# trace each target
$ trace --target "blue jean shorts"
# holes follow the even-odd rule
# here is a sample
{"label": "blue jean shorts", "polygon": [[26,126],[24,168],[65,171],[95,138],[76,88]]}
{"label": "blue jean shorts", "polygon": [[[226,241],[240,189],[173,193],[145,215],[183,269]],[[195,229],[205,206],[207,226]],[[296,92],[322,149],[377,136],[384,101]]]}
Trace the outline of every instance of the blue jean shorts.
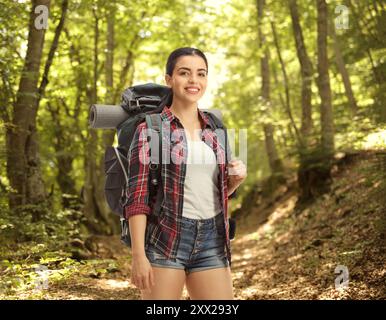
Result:
{"label": "blue jean shorts", "polygon": [[206,219],[193,219],[182,216],[181,236],[179,245],[177,251],[177,256],[175,260],[169,259],[161,252],[151,244],[147,244],[145,251],[148,259],[151,265],[157,267],[165,267],[184,270],[186,274],[193,272],[216,268],[223,268],[229,266],[225,248],[225,230],[223,216],[222,212],[212,218]]}

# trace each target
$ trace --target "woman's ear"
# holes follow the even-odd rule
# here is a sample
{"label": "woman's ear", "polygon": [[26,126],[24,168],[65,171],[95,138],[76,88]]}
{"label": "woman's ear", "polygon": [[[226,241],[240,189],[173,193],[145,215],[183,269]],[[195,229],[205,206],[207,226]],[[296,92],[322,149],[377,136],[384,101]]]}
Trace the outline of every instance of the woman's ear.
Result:
{"label": "woman's ear", "polygon": [[167,86],[170,88],[172,87],[171,84],[171,78],[167,73],[165,76],[165,81]]}

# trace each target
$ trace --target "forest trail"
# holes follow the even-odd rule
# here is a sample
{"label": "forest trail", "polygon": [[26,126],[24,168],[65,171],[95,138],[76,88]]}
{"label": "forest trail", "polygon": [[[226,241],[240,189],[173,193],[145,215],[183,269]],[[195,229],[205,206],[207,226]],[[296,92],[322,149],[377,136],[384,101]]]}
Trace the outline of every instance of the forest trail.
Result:
{"label": "forest trail", "polygon": [[[368,161],[376,158],[373,154],[365,154],[356,160],[342,166],[334,173],[334,180],[330,194],[324,196],[301,212],[295,212],[294,207],[297,199],[296,190],[283,188],[277,200],[273,204],[263,209],[255,208],[247,215],[238,220],[235,240],[231,242],[233,258],[232,269],[235,299],[382,299],[386,298],[385,232],[386,228],[385,211],[385,181],[374,161]],[[47,289],[42,290],[35,298],[44,299],[140,299],[139,290],[130,283],[130,270],[131,266],[129,250],[121,244],[119,237],[94,236],[93,243],[96,264],[79,265],[78,269],[65,279],[50,282]],[[347,267],[349,278],[348,288],[335,290],[335,279],[339,276],[334,272],[337,266]],[[183,299],[188,299],[188,292],[184,288]]]}
{"label": "forest trail", "polygon": [[[148,114],[166,108],[176,117],[176,127],[166,121],[167,137],[204,125],[214,136],[205,143],[217,154],[224,133],[228,132],[225,148],[248,167],[246,180],[240,169],[238,197],[229,201],[230,215],[237,219],[236,238],[232,243],[232,271],[235,299],[386,299],[386,293],[386,60],[386,1],[263,1],[185,1],[83,1],[15,0],[1,2],[0,101],[0,299],[140,299],[140,290],[131,284],[131,258],[129,249],[122,244],[118,236],[95,236],[119,233],[119,219],[111,210],[117,205],[114,195],[122,195],[123,181],[134,187],[123,190],[136,195],[135,184],[137,180],[135,160],[143,157],[131,142],[140,138],[134,129]],[[161,150],[167,163],[181,164],[186,155],[183,142],[170,138],[170,150]],[[213,123],[205,123],[188,105],[213,112],[226,130],[214,130]],[[329,192],[299,209],[298,195],[307,198],[324,190]],[[208,159],[194,156],[194,164],[207,164]],[[192,85],[200,88],[196,93],[184,90]],[[330,186],[331,160],[333,181]],[[182,298],[189,299],[186,289]]]}

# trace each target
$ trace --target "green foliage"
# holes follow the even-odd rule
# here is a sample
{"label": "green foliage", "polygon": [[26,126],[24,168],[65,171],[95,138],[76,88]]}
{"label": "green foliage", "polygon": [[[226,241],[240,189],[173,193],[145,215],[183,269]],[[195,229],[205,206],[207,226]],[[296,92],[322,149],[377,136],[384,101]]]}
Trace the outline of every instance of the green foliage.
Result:
{"label": "green foliage", "polygon": [[[238,197],[230,202],[233,208],[240,206],[244,196],[256,187],[256,182],[271,175],[265,143],[264,124],[274,125],[274,137],[279,156],[288,170],[295,174],[299,164],[299,149],[294,128],[284,104],[286,87],[270,23],[274,23],[278,42],[288,78],[289,102],[295,125],[299,130],[302,121],[301,76],[288,1],[266,1],[265,14],[262,21],[257,20],[256,1],[182,1],[153,0],[135,1],[72,0],[69,4],[66,20],[48,77],[49,81],[37,112],[37,127],[39,140],[39,158],[46,188],[53,190],[50,195],[51,205],[24,206],[12,211],[8,206],[8,194],[10,190],[6,165],[0,166],[0,241],[3,264],[2,270],[7,270],[7,288],[28,287],[34,282],[34,271],[29,270],[33,263],[61,267],[55,277],[63,277],[81,266],[67,256],[67,245],[71,239],[84,237],[85,232],[85,217],[80,209],[64,208],[63,201],[66,197],[80,195],[84,187],[90,158],[95,159],[97,164],[102,161],[105,144],[111,141],[99,130],[93,147],[94,154],[90,155],[91,131],[88,127],[88,108],[91,103],[119,103],[121,91],[132,84],[151,82],[164,83],[165,64],[169,53],[176,48],[186,46],[197,47],[205,52],[209,60],[209,86],[204,101],[199,102],[200,107],[214,107],[222,110],[227,128],[236,130],[236,144],[233,153],[238,157],[239,129],[246,129],[248,134],[247,179],[238,191]],[[342,1],[350,10],[349,29],[335,30],[358,106],[357,115],[352,115],[341,76],[337,67],[331,36],[328,43],[336,151],[371,149],[386,149],[386,64],[385,5],[380,1]],[[9,1],[0,3],[0,124],[1,164],[7,162],[7,129],[12,127],[13,110],[27,47],[30,2]],[[316,84],[317,72],[317,33],[315,0],[297,1],[305,45],[313,66],[311,103],[314,128],[310,138],[319,144],[321,127],[320,112],[320,98]],[[49,27],[46,31],[41,70],[42,74],[61,14],[61,1],[55,1],[51,3]],[[113,93],[107,85],[106,59],[108,30],[108,21],[114,21]],[[270,73],[270,102],[263,101],[261,94],[262,77],[260,59],[268,49]],[[342,3],[328,0],[330,24],[336,19],[335,7]],[[267,44],[260,48],[257,27],[261,21]],[[367,179],[367,186],[377,185],[379,178]],[[312,256],[308,264],[312,266],[317,262]],[[383,220],[378,222],[379,230],[384,228]],[[95,273],[103,273],[103,267]]]}
{"label": "green foliage", "polygon": [[[8,244],[12,241],[21,242],[29,241],[39,243],[44,243],[49,247],[59,247],[71,239],[82,236],[80,225],[85,221],[81,212],[71,209],[66,209],[56,212],[47,209],[40,206],[27,205],[19,208],[16,212],[9,209],[5,206],[1,204],[0,229],[0,243],[3,245]],[[38,221],[34,221],[34,212],[45,212]]]}
{"label": "green foliage", "polygon": [[4,259],[0,261],[1,283],[0,288],[0,299],[6,298],[9,299],[44,299],[45,293],[58,283],[63,282],[77,275],[93,277],[99,277],[103,275],[117,270],[117,261],[108,259],[90,260],[79,262],[68,257],[68,255],[62,252],[43,252],[41,258],[36,262],[24,260],[22,261]]}

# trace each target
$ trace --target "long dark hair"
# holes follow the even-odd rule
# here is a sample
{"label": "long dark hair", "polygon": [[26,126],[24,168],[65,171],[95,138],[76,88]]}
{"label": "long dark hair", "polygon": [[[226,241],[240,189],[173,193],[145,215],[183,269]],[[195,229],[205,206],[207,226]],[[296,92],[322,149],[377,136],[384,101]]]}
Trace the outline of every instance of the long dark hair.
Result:
{"label": "long dark hair", "polygon": [[[166,67],[166,73],[170,76],[172,76],[175,66],[179,57],[184,56],[191,55],[189,56],[197,55],[203,58],[205,62],[208,71],[208,64],[207,59],[204,53],[200,50],[196,48],[188,47],[183,47],[177,49],[170,53],[170,54],[167,60]],[[172,104],[173,100],[173,92],[171,89],[168,94],[164,97],[160,104],[159,108],[158,108],[153,112],[161,112],[165,106],[169,106]]]}

